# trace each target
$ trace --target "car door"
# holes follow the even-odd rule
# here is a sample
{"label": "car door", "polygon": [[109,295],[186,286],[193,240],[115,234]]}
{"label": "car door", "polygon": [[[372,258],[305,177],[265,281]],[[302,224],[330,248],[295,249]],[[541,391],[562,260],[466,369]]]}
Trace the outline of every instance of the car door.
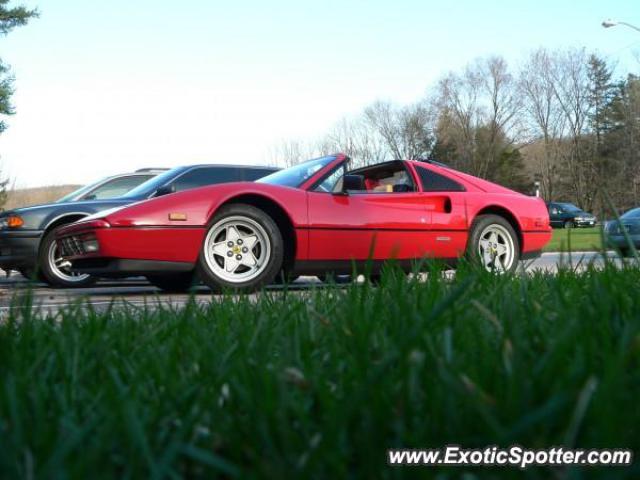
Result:
{"label": "car door", "polygon": [[308,191],[309,260],[340,260],[344,261],[359,260],[410,259],[424,257],[429,240],[429,229],[430,217],[425,207],[422,193],[418,191],[404,192],[374,192],[365,190],[333,193],[316,189]]}
{"label": "car door", "polygon": [[420,181],[423,193],[423,202],[430,218],[429,227],[432,234],[429,238],[428,252],[430,256],[438,258],[457,258],[465,252],[468,236],[468,227],[466,201],[466,189],[461,183],[433,169],[428,165],[416,164],[411,166],[415,169],[416,176]]}
{"label": "car door", "polygon": [[561,221],[560,216],[561,214],[559,209],[556,205],[552,204],[549,204],[549,210],[550,224],[552,227],[556,227],[562,224],[562,219]]}

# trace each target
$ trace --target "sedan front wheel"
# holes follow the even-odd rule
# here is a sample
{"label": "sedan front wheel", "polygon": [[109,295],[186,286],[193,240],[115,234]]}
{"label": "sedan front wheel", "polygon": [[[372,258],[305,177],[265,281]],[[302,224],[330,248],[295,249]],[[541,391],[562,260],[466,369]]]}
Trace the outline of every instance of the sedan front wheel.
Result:
{"label": "sedan front wheel", "polygon": [[38,262],[39,273],[46,282],[55,287],[67,288],[84,287],[94,284],[97,279],[87,274],[81,274],[72,272],[70,262],[62,257],[59,249],[55,240],[56,231],[53,230],[44,236],[39,249]]}

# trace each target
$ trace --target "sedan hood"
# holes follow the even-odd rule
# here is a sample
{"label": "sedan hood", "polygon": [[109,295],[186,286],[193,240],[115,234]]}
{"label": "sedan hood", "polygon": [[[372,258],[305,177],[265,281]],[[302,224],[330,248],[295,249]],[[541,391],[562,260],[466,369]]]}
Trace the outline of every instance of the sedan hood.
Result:
{"label": "sedan hood", "polygon": [[133,203],[135,199],[110,199],[108,200],[93,200],[59,203],[44,204],[27,207],[18,208],[0,213],[0,217],[5,217],[9,215],[18,215],[23,219],[24,223],[22,229],[29,230],[43,230],[54,221],[67,215],[74,216],[80,216],[91,215],[104,210],[120,207]]}
{"label": "sedan hood", "polygon": [[2,212],[2,216],[5,216],[9,214],[28,215],[32,213],[39,213],[48,210],[56,210],[60,209],[67,210],[71,210],[76,209],[83,212],[85,208],[92,208],[101,209],[121,205],[126,205],[132,203],[133,199],[110,199],[108,200],[98,200],[76,201],[60,203],[56,203],[42,204],[25,207],[22,207]]}

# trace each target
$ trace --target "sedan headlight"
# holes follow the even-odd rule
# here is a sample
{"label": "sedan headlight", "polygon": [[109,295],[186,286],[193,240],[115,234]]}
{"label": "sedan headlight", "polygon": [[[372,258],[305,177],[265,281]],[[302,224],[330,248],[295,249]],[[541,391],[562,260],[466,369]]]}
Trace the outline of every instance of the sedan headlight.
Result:
{"label": "sedan headlight", "polygon": [[10,215],[0,218],[0,229],[19,228],[24,225],[24,220],[20,216],[16,215]]}

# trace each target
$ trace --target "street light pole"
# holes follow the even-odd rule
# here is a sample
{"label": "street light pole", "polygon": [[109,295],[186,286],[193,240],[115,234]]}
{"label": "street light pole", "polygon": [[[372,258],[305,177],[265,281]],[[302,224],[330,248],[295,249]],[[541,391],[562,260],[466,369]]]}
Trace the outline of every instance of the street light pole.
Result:
{"label": "street light pole", "polygon": [[609,19],[606,20],[602,22],[602,27],[607,28],[614,27],[618,25],[623,25],[633,29],[640,32],[640,28],[626,22],[616,21]]}

